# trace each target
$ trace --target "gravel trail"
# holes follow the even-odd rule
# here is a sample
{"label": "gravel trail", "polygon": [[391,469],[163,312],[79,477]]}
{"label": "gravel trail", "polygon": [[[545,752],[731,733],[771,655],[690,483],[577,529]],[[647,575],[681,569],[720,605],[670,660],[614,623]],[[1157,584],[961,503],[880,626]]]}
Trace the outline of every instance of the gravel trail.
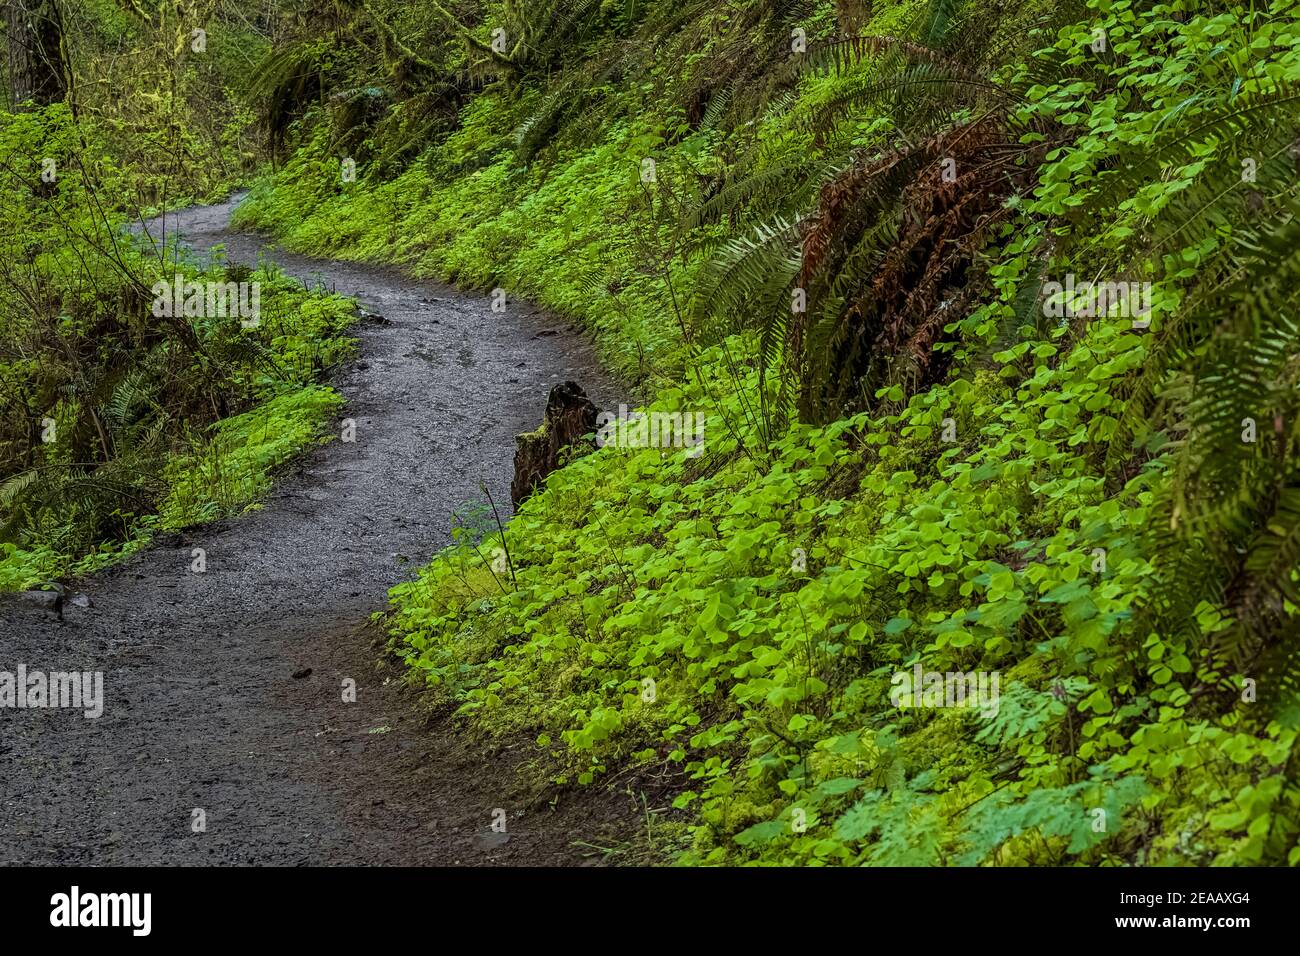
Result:
{"label": "gravel trail", "polygon": [[[562,795],[557,807],[519,792],[514,768],[526,746],[488,752],[457,737],[451,724],[427,725],[397,668],[383,661],[366,620],[386,603],[386,589],[407,578],[449,539],[450,513],[469,500],[481,501],[480,480],[507,509],[515,433],[536,427],[551,385],[569,378],[581,382],[599,406],[617,397],[586,342],[565,323],[513,299],[504,315],[491,312],[489,297],[405,278],[388,268],[303,258],[267,247],[258,236],[230,232],[232,202],[169,214],[166,226],[199,251],[223,243],[230,260],[254,264],[262,251],[291,274],[352,296],[383,320],[358,324],[359,356],[334,377],[356,427],[356,443],[332,441],[299,460],[257,512],[160,540],[154,547],[78,586],[93,604],[67,608],[64,622],[14,597],[0,597],[0,669],[103,671],[105,712],[96,720],[71,711],[0,709],[0,864],[582,864],[596,861],[574,842],[627,824],[631,803],[592,795]],[[495,808],[508,811],[507,835],[489,830]],[[190,572],[193,548],[206,550],[207,573]],[[357,703],[342,702],[347,678],[356,681]],[[195,833],[196,810],[203,812],[207,830]]]}

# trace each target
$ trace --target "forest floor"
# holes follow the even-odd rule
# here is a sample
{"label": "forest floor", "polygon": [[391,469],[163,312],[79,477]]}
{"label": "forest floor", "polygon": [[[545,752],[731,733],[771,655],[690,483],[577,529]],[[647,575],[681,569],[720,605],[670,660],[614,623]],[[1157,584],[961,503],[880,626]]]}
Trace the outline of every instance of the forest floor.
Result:
{"label": "forest floor", "polygon": [[[618,396],[584,339],[565,323],[512,299],[504,315],[491,312],[491,298],[405,278],[392,269],[303,258],[266,247],[259,237],[229,231],[232,202],[169,214],[164,223],[198,251],[223,243],[229,260],[253,265],[262,251],[292,275],[354,297],[375,317],[358,324],[359,354],[334,379],[356,424],[356,442],[331,441],[299,459],[258,511],[155,541],[153,547],[77,586],[92,604],[66,607],[64,620],[10,596],[0,599],[0,670],[103,671],[105,708],[97,720],[70,710],[0,710],[0,864],[592,864],[606,857],[581,843],[612,846],[634,834],[639,818],[630,795],[602,792],[525,793],[515,770],[531,749],[527,741],[489,745],[458,735],[450,721],[429,721],[397,662],[386,660],[369,616],[386,605],[386,593],[448,542],[452,511],[481,500],[480,481],[507,510],[515,434],[536,427],[553,383],[576,379],[599,405]],[[194,547],[206,550],[206,573],[190,571]],[[506,833],[490,828],[497,808],[506,811]],[[346,678],[356,681],[356,703],[343,702]],[[196,809],[203,811],[207,830],[195,832]]]}

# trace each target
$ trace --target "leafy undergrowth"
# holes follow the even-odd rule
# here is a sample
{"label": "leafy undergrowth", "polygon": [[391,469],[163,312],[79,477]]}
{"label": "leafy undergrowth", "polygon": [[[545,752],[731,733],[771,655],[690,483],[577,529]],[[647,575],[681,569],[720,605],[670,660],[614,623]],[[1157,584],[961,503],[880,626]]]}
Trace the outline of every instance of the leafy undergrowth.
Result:
{"label": "leafy undergrowth", "polygon": [[[242,513],[258,506],[281,467],[313,445],[330,440],[330,426],[344,402],[340,395],[328,385],[306,384],[277,392],[245,412],[220,420],[206,430],[185,433],[178,438],[177,449],[161,460],[161,472],[138,490],[145,496],[142,507],[115,510],[113,516],[123,531],[89,551],[79,542],[85,535],[77,514],[36,512],[29,516],[30,523],[16,542],[0,541],[0,591],[31,589],[62,578],[77,578],[99,571],[145,548],[157,533],[175,531]],[[340,329],[351,321],[352,306],[340,300],[337,306]]]}

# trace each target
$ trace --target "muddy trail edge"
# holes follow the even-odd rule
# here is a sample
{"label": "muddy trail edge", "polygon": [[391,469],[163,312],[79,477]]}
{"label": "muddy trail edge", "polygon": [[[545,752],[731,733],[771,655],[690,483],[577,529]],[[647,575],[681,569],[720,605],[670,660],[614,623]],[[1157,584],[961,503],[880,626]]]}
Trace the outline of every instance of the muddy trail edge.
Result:
{"label": "muddy trail edge", "polygon": [[[105,710],[96,720],[70,710],[0,710],[0,864],[396,864],[592,864],[601,858],[575,843],[627,829],[634,814],[630,801],[609,795],[562,794],[554,806],[522,792],[515,769],[527,746],[490,750],[457,737],[448,723],[429,727],[398,667],[383,661],[367,616],[386,605],[386,593],[448,542],[451,512],[482,498],[480,481],[507,510],[515,434],[536,427],[552,384],[578,380],[600,406],[617,397],[589,347],[566,323],[513,298],[504,314],[492,313],[490,297],[409,279],[383,267],[307,259],[269,248],[256,236],[229,231],[232,202],[167,215],[165,227],[200,252],[223,243],[229,260],[255,266],[260,251],[297,278],[352,296],[380,318],[358,323],[359,355],[333,377],[356,424],[356,443],[333,441],[308,452],[281,478],[258,512],[157,540],[152,548],[80,584],[92,606],[65,608],[65,623],[10,596],[0,596],[0,670],[103,671]],[[207,573],[191,573],[193,548],[206,550]],[[505,835],[489,828],[498,807],[508,814]],[[356,680],[356,703],[343,703],[344,679]],[[194,832],[200,810],[207,830]]]}

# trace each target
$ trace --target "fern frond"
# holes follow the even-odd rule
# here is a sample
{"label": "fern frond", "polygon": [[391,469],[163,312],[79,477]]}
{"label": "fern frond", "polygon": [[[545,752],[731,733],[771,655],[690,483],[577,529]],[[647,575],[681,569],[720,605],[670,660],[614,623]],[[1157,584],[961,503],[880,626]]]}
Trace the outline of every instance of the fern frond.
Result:
{"label": "fern frond", "polygon": [[[776,217],[772,221],[753,227],[753,238],[742,236],[728,239],[719,255],[709,262],[697,286],[691,314],[692,325],[705,340],[717,334],[718,321],[731,321],[733,329],[755,326],[754,316],[770,316],[772,312],[770,305],[777,290],[788,288],[799,267],[799,259],[792,253],[802,222]],[[759,323],[770,320],[760,318]]]}

